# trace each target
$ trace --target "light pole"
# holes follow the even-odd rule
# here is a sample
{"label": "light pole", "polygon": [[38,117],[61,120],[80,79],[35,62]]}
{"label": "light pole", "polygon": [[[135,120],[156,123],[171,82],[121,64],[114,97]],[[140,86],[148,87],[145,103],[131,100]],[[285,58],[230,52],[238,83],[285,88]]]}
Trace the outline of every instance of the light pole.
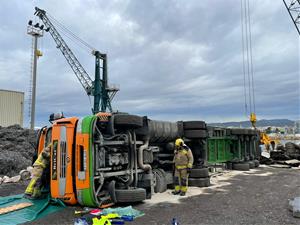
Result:
{"label": "light pole", "polygon": [[36,92],[36,79],[37,65],[37,61],[38,57],[42,56],[42,52],[37,49],[38,38],[43,36],[43,31],[44,33],[43,26],[39,26],[39,23],[37,23],[34,25],[33,26],[31,19],[28,23],[27,30],[27,34],[31,35],[33,38],[34,42],[33,57],[34,55],[33,61],[32,80],[32,87],[31,106],[31,116],[30,127],[33,131],[35,123],[35,112]]}

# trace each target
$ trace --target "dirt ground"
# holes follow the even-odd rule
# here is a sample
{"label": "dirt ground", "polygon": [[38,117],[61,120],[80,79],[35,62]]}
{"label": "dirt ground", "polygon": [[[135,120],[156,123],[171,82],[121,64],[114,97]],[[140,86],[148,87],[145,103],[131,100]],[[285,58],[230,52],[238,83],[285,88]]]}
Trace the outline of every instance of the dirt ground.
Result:
{"label": "dirt ground", "polygon": [[[134,208],[142,211],[146,214],[132,222],[127,222],[126,224],[139,225],[143,224],[152,225],[171,225],[172,218],[176,218],[180,225],[233,225],[235,224],[284,225],[300,224],[300,219],[294,218],[288,208],[288,199],[293,197],[300,196],[300,169],[273,168],[262,166],[260,168],[246,172],[230,171],[218,176],[212,177],[212,186],[207,188],[190,188],[187,197],[172,196],[169,189],[166,193],[156,194],[152,199],[140,204],[134,205]],[[26,225],[45,225],[66,224],[70,225],[74,224],[74,211],[77,207],[69,207],[64,210],[41,219],[30,223],[26,223]],[[0,185],[0,196],[20,193],[25,189],[26,183],[15,185]]]}

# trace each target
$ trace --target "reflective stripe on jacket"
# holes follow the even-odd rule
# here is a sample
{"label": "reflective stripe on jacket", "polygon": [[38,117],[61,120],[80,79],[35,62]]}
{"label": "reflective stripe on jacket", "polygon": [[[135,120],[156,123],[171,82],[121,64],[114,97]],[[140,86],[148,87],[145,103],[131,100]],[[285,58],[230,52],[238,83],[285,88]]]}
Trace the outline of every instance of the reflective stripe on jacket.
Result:
{"label": "reflective stripe on jacket", "polygon": [[191,151],[187,146],[184,146],[180,149],[175,151],[174,160],[175,165],[176,169],[181,169],[192,168],[193,162],[194,161],[192,152]]}

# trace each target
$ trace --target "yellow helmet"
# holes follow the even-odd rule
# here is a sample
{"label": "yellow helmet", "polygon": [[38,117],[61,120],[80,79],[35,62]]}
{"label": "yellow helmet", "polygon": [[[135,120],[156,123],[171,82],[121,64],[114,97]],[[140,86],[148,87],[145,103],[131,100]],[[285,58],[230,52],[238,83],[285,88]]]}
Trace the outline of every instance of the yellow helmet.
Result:
{"label": "yellow helmet", "polygon": [[180,138],[178,138],[177,140],[176,138],[175,145],[177,147],[182,147],[184,145],[184,141]]}

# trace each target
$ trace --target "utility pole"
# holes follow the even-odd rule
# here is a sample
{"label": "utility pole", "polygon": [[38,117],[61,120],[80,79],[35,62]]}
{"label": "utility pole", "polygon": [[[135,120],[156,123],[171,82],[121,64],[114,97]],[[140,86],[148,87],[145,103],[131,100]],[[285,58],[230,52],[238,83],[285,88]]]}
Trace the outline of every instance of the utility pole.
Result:
{"label": "utility pole", "polygon": [[37,47],[38,45],[38,38],[43,36],[43,27],[45,26],[39,26],[39,23],[37,23],[34,25],[33,26],[31,19],[28,24],[27,30],[27,34],[31,35],[33,39],[34,43],[33,54],[33,62],[32,77],[32,87],[31,106],[31,114],[30,129],[32,129],[33,131],[35,124],[35,112],[36,92],[36,81],[37,65],[37,61],[38,57],[42,56],[41,50],[40,52]]}

